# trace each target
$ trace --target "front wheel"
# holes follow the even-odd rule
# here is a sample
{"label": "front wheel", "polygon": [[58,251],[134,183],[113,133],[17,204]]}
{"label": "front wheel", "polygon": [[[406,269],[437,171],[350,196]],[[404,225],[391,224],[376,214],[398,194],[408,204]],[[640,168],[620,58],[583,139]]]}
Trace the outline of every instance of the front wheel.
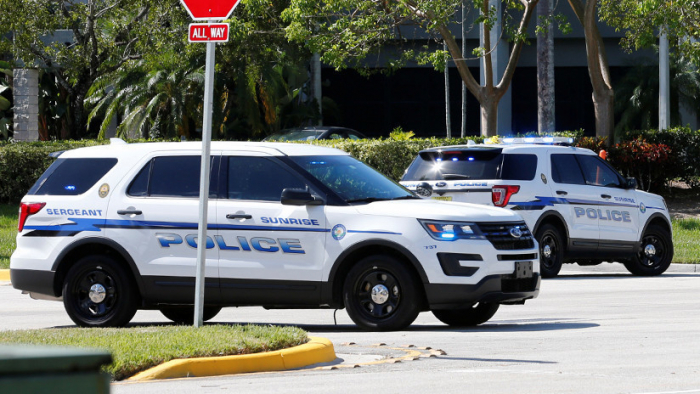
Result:
{"label": "front wheel", "polygon": [[[163,315],[177,324],[192,325],[194,321],[194,306],[190,305],[185,305],[181,306],[164,306],[160,307],[160,310]],[[212,319],[220,312],[222,308],[217,306],[204,306],[203,311],[203,321],[207,321]]]}
{"label": "front wheel", "polygon": [[126,325],[134,315],[137,309],[138,292],[131,279],[122,266],[109,256],[103,255],[91,255],[82,258],[67,272],[63,287],[63,298],[64,306],[69,316],[77,325],[85,327],[117,327]]}
{"label": "front wheel", "polygon": [[540,258],[540,267],[542,278],[552,278],[558,275],[562,267],[564,256],[564,240],[560,233],[559,229],[555,226],[550,224],[543,224],[538,230],[536,234],[536,238],[539,244]]}
{"label": "front wheel", "polygon": [[417,279],[411,273],[404,264],[392,256],[386,255],[373,255],[360,260],[349,272],[345,280],[343,292],[343,298],[349,316],[361,329],[383,331],[399,330],[408,326],[414,321],[421,309],[421,289]]}
{"label": "front wheel", "polygon": [[671,264],[674,252],[671,236],[664,228],[656,225],[650,225],[643,235],[640,249],[636,256],[628,261],[624,262],[625,267],[634,275],[645,276],[652,276],[659,275],[666,271]]}
{"label": "front wheel", "polygon": [[493,317],[499,308],[500,305],[495,303],[478,303],[467,309],[445,310],[433,310],[432,312],[437,319],[446,324],[457,327],[467,327],[479,325],[487,321]]}

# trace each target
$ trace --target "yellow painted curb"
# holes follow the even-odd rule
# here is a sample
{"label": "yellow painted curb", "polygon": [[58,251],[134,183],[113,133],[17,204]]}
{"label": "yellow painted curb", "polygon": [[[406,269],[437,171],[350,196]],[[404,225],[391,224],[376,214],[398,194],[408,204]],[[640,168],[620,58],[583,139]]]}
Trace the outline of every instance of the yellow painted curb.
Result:
{"label": "yellow painted curb", "polygon": [[10,271],[7,269],[0,269],[0,281],[10,281]]}
{"label": "yellow painted curb", "polygon": [[159,379],[212,376],[243,373],[270,371],[278,371],[299,368],[318,363],[334,361],[336,357],[332,343],[327,338],[309,337],[310,341],[303,345],[277,351],[243,355],[181,359],[172,360],[160,365],[139,373],[128,379],[128,381],[141,381]]}

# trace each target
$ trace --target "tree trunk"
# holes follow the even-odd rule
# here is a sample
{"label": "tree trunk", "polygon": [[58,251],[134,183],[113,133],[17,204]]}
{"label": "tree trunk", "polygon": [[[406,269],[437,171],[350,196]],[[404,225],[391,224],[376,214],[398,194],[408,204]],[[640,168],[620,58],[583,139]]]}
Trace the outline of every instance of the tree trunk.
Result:
{"label": "tree trunk", "polygon": [[593,97],[594,109],[595,113],[596,133],[597,137],[606,139],[606,145],[612,145],[614,136],[614,93],[611,88],[610,90],[605,90],[597,94],[594,90]]}
{"label": "tree trunk", "polygon": [[81,92],[74,92],[70,99],[70,116],[72,124],[69,131],[70,135],[64,137],[64,139],[70,138],[71,139],[78,139],[86,136],[87,130],[86,120],[84,106],[85,94]]}
{"label": "tree trunk", "polygon": [[577,17],[583,26],[586,45],[586,51],[589,74],[593,89],[593,99],[596,121],[596,137],[605,138],[607,146],[614,143],[614,91],[611,84],[608,62],[603,42],[596,24],[597,19],[596,0],[587,0],[584,6],[581,0],[568,0]]}
{"label": "tree trunk", "polygon": [[493,97],[489,97],[481,102],[481,135],[485,137],[490,137],[497,136],[498,106],[500,97],[497,98]]}
{"label": "tree trunk", "polygon": [[[452,138],[451,129],[451,119],[450,96],[450,92],[449,69],[449,62],[446,62],[445,67],[444,73],[445,87],[445,101],[446,123],[446,138]],[[447,46],[448,45],[444,44],[444,50],[447,50]]]}
{"label": "tree trunk", "polygon": [[[543,134],[550,133],[556,131],[555,126],[555,89],[554,66],[554,49],[552,24],[549,23],[544,34],[537,34],[537,79],[538,85],[537,89],[538,105],[538,133]],[[549,17],[552,13],[552,0],[541,0],[537,6],[538,17]]]}
{"label": "tree trunk", "polygon": [[[497,136],[497,119],[498,103],[506,92],[512,80],[522,48],[524,41],[515,41],[512,47],[506,68],[498,84],[494,87],[490,50],[492,46],[490,39],[490,29],[482,24],[484,37],[484,46],[487,51],[485,58],[485,86],[481,86],[475,79],[469,70],[463,57],[461,49],[452,33],[446,25],[439,25],[438,30],[447,46],[459,73],[468,90],[474,95],[481,105],[481,135],[486,137]],[[525,34],[528,25],[537,4],[538,0],[522,0],[525,7],[518,29],[519,34]],[[489,14],[489,0],[478,0],[482,6],[481,11],[483,15]]]}

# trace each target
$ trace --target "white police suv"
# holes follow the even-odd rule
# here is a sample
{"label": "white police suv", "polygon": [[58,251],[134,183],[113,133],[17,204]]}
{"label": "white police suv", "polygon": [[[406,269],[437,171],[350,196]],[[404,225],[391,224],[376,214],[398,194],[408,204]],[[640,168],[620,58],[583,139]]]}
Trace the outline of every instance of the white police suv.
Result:
{"label": "white police suv", "polygon": [[[659,275],[669,267],[673,256],[672,232],[670,218],[664,199],[658,195],[636,190],[636,180],[624,178],[604,160],[591,150],[557,145],[563,141],[559,138],[507,138],[500,144],[473,144],[432,148],[421,151],[407,170],[401,181],[404,186],[422,196],[451,201],[469,202],[508,208],[522,215],[539,244],[542,277],[555,277],[565,262],[575,262],[581,265],[592,265],[607,261],[622,261],[631,273],[638,275]],[[567,144],[574,140],[564,139]]]}
{"label": "white police suv", "polygon": [[[439,320],[451,325],[477,325],[490,319],[501,304],[519,304],[538,295],[540,281],[538,251],[529,229],[519,215],[504,209],[423,200],[343,151],[303,144],[213,142],[212,147],[210,201],[208,224],[204,320],[214,317],[225,306],[263,306],[267,308],[345,308],[357,326],[372,330],[395,330],[410,326],[420,311],[431,310]],[[161,143],[127,144],[122,143],[72,150],[61,154],[21,201],[17,247],[11,258],[11,284],[37,298],[62,299],[66,310],[75,323],[82,326],[121,326],[129,322],[137,309],[156,309],[175,322],[192,322],[196,259],[201,143]]]}

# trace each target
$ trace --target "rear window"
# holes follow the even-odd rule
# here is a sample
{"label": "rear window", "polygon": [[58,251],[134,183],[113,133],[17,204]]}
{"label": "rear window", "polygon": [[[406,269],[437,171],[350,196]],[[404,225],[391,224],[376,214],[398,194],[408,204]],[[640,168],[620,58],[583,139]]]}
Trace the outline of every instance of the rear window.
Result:
{"label": "rear window", "polygon": [[402,180],[407,181],[462,180],[486,180],[491,179],[514,180],[533,180],[535,175],[537,164],[537,156],[530,154],[503,154],[501,149],[483,150],[433,151],[421,152],[408,169]]}
{"label": "rear window", "polygon": [[28,192],[29,195],[79,195],[84,193],[99,181],[117,162],[117,158],[85,158],[63,159],[58,158],[44,173]]}

